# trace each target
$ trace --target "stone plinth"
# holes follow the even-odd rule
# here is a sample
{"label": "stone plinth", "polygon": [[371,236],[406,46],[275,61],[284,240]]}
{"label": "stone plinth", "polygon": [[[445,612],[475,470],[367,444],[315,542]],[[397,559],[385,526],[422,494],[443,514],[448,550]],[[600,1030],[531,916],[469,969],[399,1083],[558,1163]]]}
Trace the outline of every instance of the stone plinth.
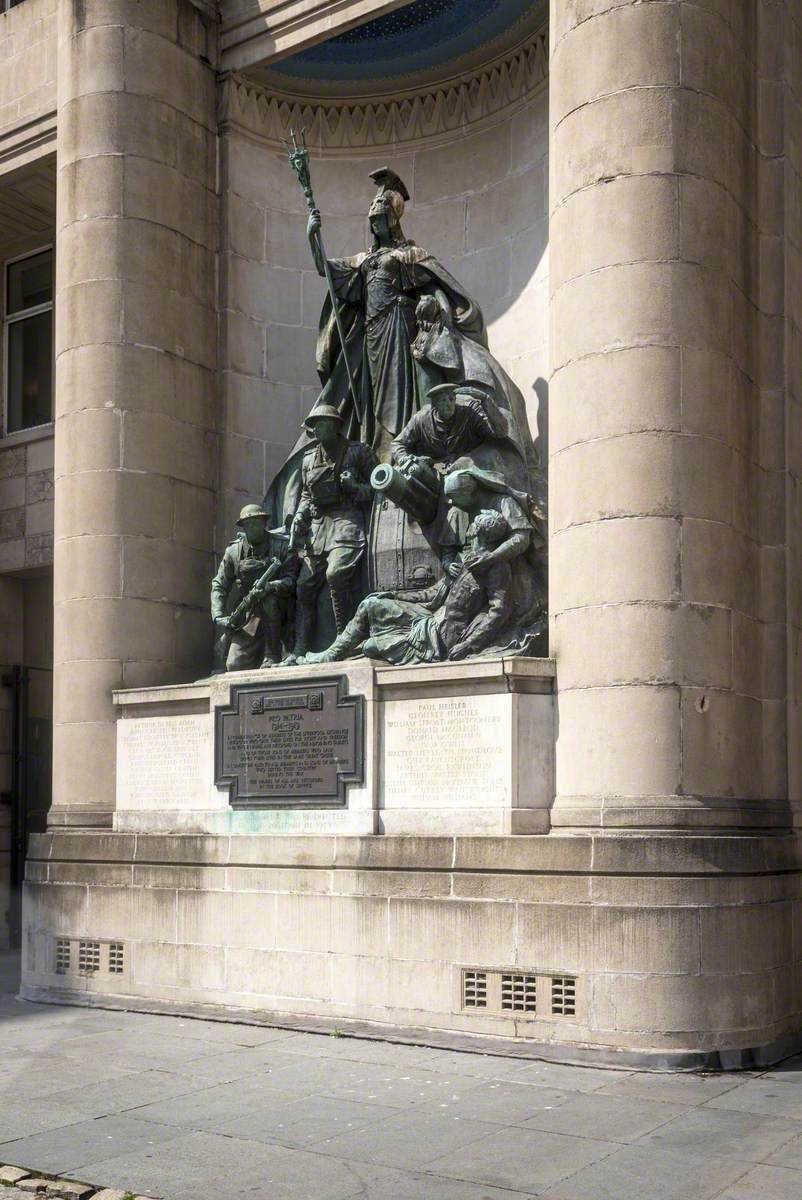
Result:
{"label": "stone plinth", "polygon": [[777,1060],[798,1045],[802,970],[800,840],[791,836],[567,835],[505,837],[211,836],[59,831],[32,837],[26,883],[23,995],[29,998],[183,1012],[264,1023],[361,1032],[426,1042],[448,1033],[467,1036],[462,1047],[509,1052],[511,1040],[537,1056],[664,1068],[736,1067]]}
{"label": "stone plinth", "polygon": [[[115,827],[120,832],[425,834],[444,835],[546,832],[553,793],[553,664],[548,660],[498,658],[467,663],[395,668],[375,665],[368,660],[218,676],[187,685],[116,691],[118,764]],[[254,688],[302,690],[305,685],[321,687],[327,680],[342,680],[343,695],[362,697],[360,780],[345,784],[343,805],[315,805],[306,794],[280,803],[232,803],[228,785],[215,783],[215,715],[232,705],[232,694]]]}

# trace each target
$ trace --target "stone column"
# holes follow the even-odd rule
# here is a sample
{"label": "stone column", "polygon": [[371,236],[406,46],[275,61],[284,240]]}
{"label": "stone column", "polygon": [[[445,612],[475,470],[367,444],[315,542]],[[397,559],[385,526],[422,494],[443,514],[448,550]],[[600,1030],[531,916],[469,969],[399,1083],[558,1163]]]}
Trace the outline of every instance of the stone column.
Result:
{"label": "stone column", "polygon": [[209,669],[208,582],[211,574],[216,463],[215,171],[216,149],[214,30],[190,0],[59,0],[56,395],[54,798],[52,823],[108,824],[115,794],[115,731],[112,688],[184,679]]}
{"label": "stone column", "polygon": [[782,351],[775,298],[781,293],[782,263],[760,257],[781,186],[756,118],[766,100],[757,59],[762,37],[782,36],[759,27],[770,6],[751,0],[733,4],[552,0],[550,89],[552,381],[550,391],[551,605],[559,690],[556,827],[746,828],[788,824],[786,779],[784,521],[782,491]]}

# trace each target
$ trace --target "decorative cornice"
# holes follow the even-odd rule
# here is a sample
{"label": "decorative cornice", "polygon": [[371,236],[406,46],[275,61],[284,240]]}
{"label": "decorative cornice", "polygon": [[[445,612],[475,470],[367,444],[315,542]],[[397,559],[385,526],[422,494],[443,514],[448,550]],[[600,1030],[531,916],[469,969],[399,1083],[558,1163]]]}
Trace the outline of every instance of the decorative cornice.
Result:
{"label": "decorative cornice", "polygon": [[278,147],[291,126],[297,130],[305,126],[308,145],[319,150],[356,152],[389,147],[411,148],[486,122],[523,102],[546,80],[548,73],[548,32],[544,28],[508,54],[476,71],[428,87],[369,100],[336,100],[285,94],[236,75],[227,76],[220,86],[219,127],[237,126]]}

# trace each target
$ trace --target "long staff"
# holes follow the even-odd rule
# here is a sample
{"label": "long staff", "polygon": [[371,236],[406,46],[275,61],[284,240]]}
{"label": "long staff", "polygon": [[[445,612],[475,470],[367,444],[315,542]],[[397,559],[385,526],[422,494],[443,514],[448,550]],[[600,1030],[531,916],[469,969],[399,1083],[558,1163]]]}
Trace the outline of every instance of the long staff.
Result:
{"label": "long staff", "polygon": [[[335,294],[329,261],[325,252],[321,229],[318,227],[315,234],[320,258],[323,264],[325,277],[341,347],[351,396],[361,425],[364,416],[360,399],[352,373],[337,298]],[[300,134],[300,143],[297,139],[294,130],[290,129],[290,141],[281,139],[287,151],[289,164],[297,176],[303,190],[310,214],[319,216],[312,189],[309,166],[309,152],[307,147],[304,128]]]}

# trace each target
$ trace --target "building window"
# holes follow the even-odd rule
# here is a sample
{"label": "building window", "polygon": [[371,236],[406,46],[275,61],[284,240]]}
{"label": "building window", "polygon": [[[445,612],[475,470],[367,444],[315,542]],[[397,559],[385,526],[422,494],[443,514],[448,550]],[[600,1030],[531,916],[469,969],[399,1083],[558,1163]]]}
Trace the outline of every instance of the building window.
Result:
{"label": "building window", "polygon": [[22,0],[0,0],[0,11],[8,11],[22,2]]}
{"label": "building window", "polygon": [[53,418],[53,249],[49,248],[7,263],[6,268],[5,373],[6,412],[5,432],[9,433],[49,423]]}

